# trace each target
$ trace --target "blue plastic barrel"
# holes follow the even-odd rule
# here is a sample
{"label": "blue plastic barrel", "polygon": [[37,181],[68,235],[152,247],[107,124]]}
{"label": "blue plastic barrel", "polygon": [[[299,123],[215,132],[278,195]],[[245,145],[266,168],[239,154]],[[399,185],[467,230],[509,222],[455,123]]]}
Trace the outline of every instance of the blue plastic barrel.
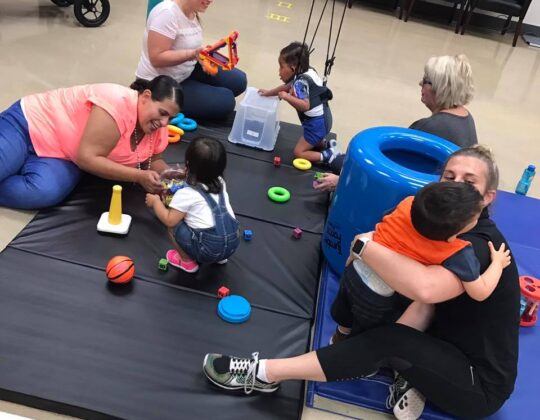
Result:
{"label": "blue plastic barrel", "polygon": [[396,127],[377,127],[364,130],[355,136],[350,142],[338,185],[333,198],[322,241],[322,249],[329,263],[334,270],[341,274],[344,268],[352,240],[356,234],[371,231],[387,211],[391,210],[406,196],[414,195],[417,190],[427,184],[438,180],[442,166],[450,154],[459,148],[455,145],[436,136],[415,130]]}
{"label": "blue plastic barrel", "polygon": [[148,0],[147,13],[147,18],[150,12],[156,5],[162,1],[163,0]]}

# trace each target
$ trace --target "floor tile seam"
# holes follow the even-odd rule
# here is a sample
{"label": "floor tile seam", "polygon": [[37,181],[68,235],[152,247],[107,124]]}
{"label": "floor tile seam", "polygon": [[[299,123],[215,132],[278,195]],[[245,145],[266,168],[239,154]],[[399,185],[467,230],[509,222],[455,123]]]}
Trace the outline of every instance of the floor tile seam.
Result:
{"label": "floor tile seam", "polygon": [[[134,278],[162,287],[168,287],[180,291],[207,297],[218,300],[217,299],[216,295],[208,292],[201,291],[178,285],[171,284],[145,276],[135,275]],[[49,259],[54,261],[58,261],[73,265],[92,269],[98,271],[104,271],[103,267],[98,267],[93,265],[69,260],[57,257],[34,251],[32,251],[12,245],[9,245],[5,248],[10,248],[18,251],[27,253]],[[266,312],[270,312],[286,316],[310,321],[313,319],[313,315],[310,316],[306,314],[297,314],[263,305],[250,303],[252,307],[253,307]]]}

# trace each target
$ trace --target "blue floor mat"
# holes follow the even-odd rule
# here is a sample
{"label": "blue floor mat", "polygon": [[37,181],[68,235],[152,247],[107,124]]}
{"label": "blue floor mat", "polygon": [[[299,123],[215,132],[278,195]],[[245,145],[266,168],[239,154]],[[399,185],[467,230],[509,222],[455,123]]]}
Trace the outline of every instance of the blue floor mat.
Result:
{"label": "blue floor mat", "polygon": [[[530,275],[540,279],[540,200],[500,191],[491,211],[493,219],[508,241],[518,266],[520,275]],[[536,412],[537,390],[537,380],[540,376],[540,362],[537,354],[540,347],[540,324],[530,328],[521,328],[518,373],[515,391],[503,407],[489,419],[508,420],[530,417]],[[307,405],[313,407],[317,396],[384,412],[390,413],[385,404],[388,393],[389,377],[384,375],[378,375],[372,378],[336,383],[323,383],[309,382],[307,392]],[[339,287],[339,276],[326,263],[322,271],[313,344],[314,349],[328,345],[330,337],[334,332],[336,325],[330,315],[330,308]],[[428,405],[422,415],[422,419],[447,419],[451,417]]]}

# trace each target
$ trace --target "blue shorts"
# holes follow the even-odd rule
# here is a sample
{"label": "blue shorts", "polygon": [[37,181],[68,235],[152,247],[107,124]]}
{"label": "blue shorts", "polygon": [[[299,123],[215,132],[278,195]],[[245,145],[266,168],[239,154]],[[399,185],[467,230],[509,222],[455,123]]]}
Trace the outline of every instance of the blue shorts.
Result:
{"label": "blue shorts", "polygon": [[311,117],[307,119],[302,122],[303,132],[304,139],[311,145],[315,147],[319,145],[321,141],[325,138],[329,131],[326,126],[325,117],[323,116],[318,116],[316,117]]}

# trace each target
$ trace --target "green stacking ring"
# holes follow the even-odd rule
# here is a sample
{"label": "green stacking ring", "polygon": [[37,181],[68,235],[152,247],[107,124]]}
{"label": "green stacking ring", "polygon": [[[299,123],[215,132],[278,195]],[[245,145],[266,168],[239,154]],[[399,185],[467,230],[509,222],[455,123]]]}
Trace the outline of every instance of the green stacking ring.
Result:
{"label": "green stacking ring", "polygon": [[268,191],[268,196],[271,200],[276,202],[281,203],[287,202],[290,198],[290,192],[286,189],[282,187],[271,187]]}

